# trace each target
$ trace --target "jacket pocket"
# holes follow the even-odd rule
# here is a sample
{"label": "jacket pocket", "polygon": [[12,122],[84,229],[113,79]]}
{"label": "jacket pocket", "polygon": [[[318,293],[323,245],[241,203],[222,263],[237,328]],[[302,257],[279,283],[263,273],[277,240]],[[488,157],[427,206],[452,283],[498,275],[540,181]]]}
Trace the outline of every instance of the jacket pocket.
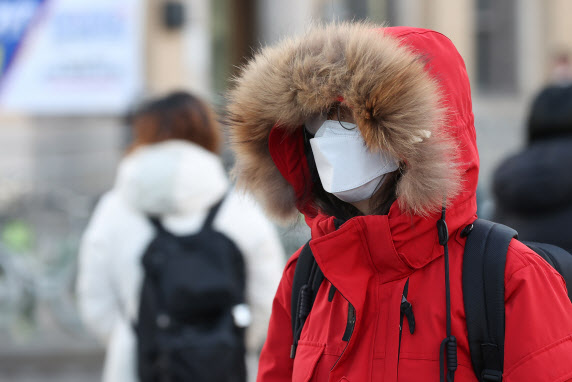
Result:
{"label": "jacket pocket", "polygon": [[314,374],[317,365],[325,349],[325,344],[323,344],[300,341],[297,349],[293,367],[292,382],[309,382]]}

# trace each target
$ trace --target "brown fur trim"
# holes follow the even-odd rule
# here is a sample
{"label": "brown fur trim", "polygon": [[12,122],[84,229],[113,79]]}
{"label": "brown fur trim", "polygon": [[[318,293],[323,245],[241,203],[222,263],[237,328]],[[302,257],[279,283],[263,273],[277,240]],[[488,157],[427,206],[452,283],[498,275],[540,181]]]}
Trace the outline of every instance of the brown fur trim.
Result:
{"label": "brown fur trim", "polygon": [[275,46],[264,48],[242,70],[229,97],[229,110],[232,145],[236,153],[236,165],[234,173],[240,185],[255,194],[264,204],[268,212],[278,218],[287,219],[296,215],[294,192],[275,167],[268,150],[268,138],[271,128],[277,123],[289,129],[298,129],[310,117],[327,110],[339,95],[353,109],[356,122],[370,150],[386,149],[405,164],[404,174],[397,185],[397,195],[400,208],[407,213],[426,215],[439,209],[446,194],[450,201],[459,191],[460,177],[454,156],[455,147],[443,129],[445,112],[441,106],[438,85],[425,70],[425,62],[392,37],[374,30],[374,26],[366,23],[343,23],[316,27],[300,38],[285,40]]}

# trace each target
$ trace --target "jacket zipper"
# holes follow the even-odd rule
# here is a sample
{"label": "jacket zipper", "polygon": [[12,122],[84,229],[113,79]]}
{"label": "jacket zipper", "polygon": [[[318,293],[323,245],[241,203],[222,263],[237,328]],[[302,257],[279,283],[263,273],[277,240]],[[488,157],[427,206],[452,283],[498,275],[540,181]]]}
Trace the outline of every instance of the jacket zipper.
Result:
{"label": "jacket zipper", "polygon": [[348,318],[345,331],[342,340],[346,342],[344,349],[334,364],[329,371],[332,371],[339,361],[347,349],[353,333],[357,319],[357,315],[355,309],[351,303],[340,293],[340,294],[348,303]]}

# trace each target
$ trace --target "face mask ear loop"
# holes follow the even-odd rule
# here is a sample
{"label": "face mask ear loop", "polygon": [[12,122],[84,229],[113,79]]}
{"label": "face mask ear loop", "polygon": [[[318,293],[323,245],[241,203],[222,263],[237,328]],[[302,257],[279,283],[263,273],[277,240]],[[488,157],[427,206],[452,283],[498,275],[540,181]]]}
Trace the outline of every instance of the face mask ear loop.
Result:
{"label": "face mask ear loop", "polygon": [[340,116],[340,104],[338,104],[337,109],[337,116],[339,124],[346,130],[350,131],[355,129],[358,126],[355,126],[351,128],[347,128],[342,124]]}

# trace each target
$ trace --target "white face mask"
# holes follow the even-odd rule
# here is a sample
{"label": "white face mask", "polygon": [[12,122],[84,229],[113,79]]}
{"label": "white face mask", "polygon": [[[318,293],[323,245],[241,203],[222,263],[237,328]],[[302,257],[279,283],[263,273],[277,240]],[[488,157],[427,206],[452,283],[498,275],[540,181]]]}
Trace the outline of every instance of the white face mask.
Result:
{"label": "white face mask", "polygon": [[334,195],[343,201],[350,203],[356,202],[371,198],[383,183],[385,175],[399,169],[398,161],[386,152],[372,152],[368,150],[359,130],[355,124],[343,122],[344,127],[336,120],[326,120],[316,132],[315,136],[310,141],[318,173],[324,190]]}

